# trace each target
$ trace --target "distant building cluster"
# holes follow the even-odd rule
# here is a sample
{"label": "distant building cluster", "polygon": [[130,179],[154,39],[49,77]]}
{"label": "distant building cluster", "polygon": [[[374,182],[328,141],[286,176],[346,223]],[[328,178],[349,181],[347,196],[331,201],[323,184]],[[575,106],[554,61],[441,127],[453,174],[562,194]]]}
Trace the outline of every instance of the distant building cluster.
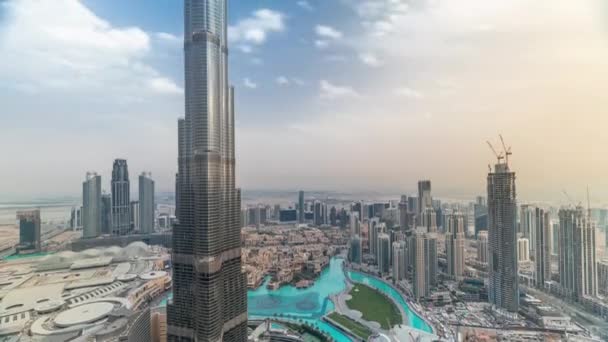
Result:
{"label": "distant building cluster", "polygon": [[131,201],[131,187],[127,162],[123,159],[116,159],[113,165],[110,187],[112,191],[108,194],[103,192],[101,176],[94,172],[88,172],[83,183],[82,196],[82,207],[76,207],[72,209],[70,223],[73,230],[82,229],[84,239],[90,239],[99,237],[103,235],[122,236],[133,234],[151,234],[158,228],[169,228],[172,223],[170,216],[161,216],[157,222],[157,207],[155,201],[155,183],[152,179],[150,173],[144,172],[139,176],[138,201]]}

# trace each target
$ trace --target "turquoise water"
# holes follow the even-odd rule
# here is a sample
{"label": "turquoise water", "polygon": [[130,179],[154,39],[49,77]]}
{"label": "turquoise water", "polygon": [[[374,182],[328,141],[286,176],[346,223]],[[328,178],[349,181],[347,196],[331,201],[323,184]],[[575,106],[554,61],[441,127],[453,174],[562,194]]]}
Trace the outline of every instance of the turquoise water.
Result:
{"label": "turquoise water", "polygon": [[343,260],[335,258],[330,261],[329,267],[322,271],[321,275],[314,285],[306,289],[297,289],[292,286],[284,286],[277,290],[267,290],[265,284],[257,289],[248,292],[248,310],[250,317],[257,318],[273,317],[275,315],[283,314],[296,319],[300,319],[315,326],[320,330],[328,334],[338,342],[350,342],[350,339],[337,329],[321,320],[322,316],[335,308],[329,297],[330,295],[339,293],[345,289],[346,281],[342,267]]}
{"label": "turquoise water", "polygon": [[409,325],[415,328],[429,333],[433,332],[430,326],[413,311],[409,307],[399,292],[388,284],[377,279],[358,272],[350,271],[348,273],[349,277],[352,281],[364,284],[376,289],[392,298],[403,307],[408,319]]}
{"label": "turquoise water", "polygon": [[[292,286],[284,286],[277,290],[268,290],[265,284],[257,289],[248,291],[248,311],[250,319],[262,319],[268,317],[274,317],[293,320],[301,320],[309,323],[328,334],[338,342],[351,342],[349,338],[337,329],[321,320],[322,316],[334,309],[334,304],[330,301],[329,296],[343,291],[346,287],[346,280],[342,267],[343,259],[335,258],[330,261],[330,266],[325,269],[314,285],[306,289],[297,289]],[[408,317],[410,326],[426,332],[432,332],[431,327],[411,310],[401,295],[389,285],[377,279],[358,272],[348,272],[350,278],[355,282],[363,283],[379,290],[392,298],[402,306]],[[166,306],[166,299],[159,305]]]}
{"label": "turquoise water", "polygon": [[2,260],[9,261],[32,258],[43,257],[54,253],[44,252],[37,252],[39,253],[23,254],[14,254],[3,258]]}

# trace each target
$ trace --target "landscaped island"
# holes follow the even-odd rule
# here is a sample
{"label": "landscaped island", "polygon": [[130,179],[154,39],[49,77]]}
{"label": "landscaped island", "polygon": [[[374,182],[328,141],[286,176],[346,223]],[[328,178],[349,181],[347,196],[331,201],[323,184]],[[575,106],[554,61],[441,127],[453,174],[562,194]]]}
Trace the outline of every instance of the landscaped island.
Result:
{"label": "landscaped island", "polygon": [[377,290],[357,282],[349,293],[352,298],[346,301],[346,303],[349,309],[361,312],[364,320],[376,322],[380,324],[382,329],[389,330],[396,325],[402,324],[403,322],[400,311],[391,300]]}
{"label": "landscaped island", "polygon": [[336,312],[333,312],[326,316],[334,322],[337,323],[349,331],[356,336],[366,341],[373,333],[371,330],[359,323],[346,316],[340,314]]}

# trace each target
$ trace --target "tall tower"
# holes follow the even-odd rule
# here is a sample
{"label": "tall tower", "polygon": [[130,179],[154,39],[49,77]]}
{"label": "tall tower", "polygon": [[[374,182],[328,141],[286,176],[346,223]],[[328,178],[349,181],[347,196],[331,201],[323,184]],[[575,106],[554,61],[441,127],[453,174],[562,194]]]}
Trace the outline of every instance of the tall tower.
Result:
{"label": "tall tower", "polygon": [[101,234],[110,234],[112,230],[112,194],[102,194],[101,199],[101,211],[102,215],[101,230]]}
{"label": "tall tower", "polygon": [[448,268],[448,274],[456,279],[460,280],[464,275],[465,255],[464,257],[465,249],[465,244],[464,225],[465,220],[463,215],[459,214],[452,214],[446,217],[446,225],[447,229],[446,236],[446,252]]}
{"label": "tall tower", "polygon": [[305,205],[304,198],[305,200],[304,194],[305,196],[304,191],[299,191],[298,206],[298,223],[303,224],[305,221]]}
{"label": "tall tower", "polygon": [[127,161],[122,159],[115,159],[113,166],[111,185],[112,197],[112,218],[113,222],[112,227],[112,235],[127,235],[131,232],[130,197],[130,185],[128,171]]}
{"label": "tall tower", "polygon": [[431,184],[431,180],[423,180],[418,182],[418,199],[417,212],[419,219],[419,223],[421,222],[420,215],[424,212],[426,208],[432,207]]}
{"label": "tall tower", "polygon": [[390,271],[390,256],[391,252],[390,250],[391,246],[390,241],[390,236],[382,232],[378,237],[378,258],[377,262],[379,271],[383,274],[388,274]]}
{"label": "tall tower", "polygon": [[551,234],[550,236],[551,225],[549,217],[549,213],[540,208],[535,208],[535,222],[534,226],[535,230],[535,243],[536,245],[534,249],[535,253],[535,274],[534,272],[535,279],[535,283],[538,288],[544,288],[545,281],[551,281],[551,275],[550,263],[551,257]]}
{"label": "tall tower", "polygon": [[83,210],[82,214],[83,218],[83,238],[94,238],[100,236],[102,229],[102,204],[101,181],[101,177],[95,173],[87,173],[86,179],[83,183]]}
{"label": "tall tower", "polygon": [[149,234],[154,232],[155,222],[155,183],[152,179],[150,173],[143,172],[139,177],[139,220],[140,232],[143,234]]}
{"label": "tall tower", "polygon": [[18,253],[22,250],[33,250],[37,252],[41,251],[41,223],[40,212],[39,208],[34,210],[20,211],[17,212],[17,219],[19,222],[19,244],[16,248]]}
{"label": "tall tower", "polygon": [[[510,171],[508,163],[501,155],[497,155],[498,162],[495,166],[494,171],[489,173],[487,177],[488,224],[489,272],[489,302],[499,309],[513,313],[517,313],[519,304],[518,268],[517,257],[517,224],[516,220],[517,212],[515,178],[515,173]],[[511,151],[505,151],[509,155]]]}
{"label": "tall tower", "polygon": [[585,296],[597,296],[598,291],[597,286],[597,266],[596,261],[595,238],[596,229],[594,224],[581,206],[576,208],[561,209],[559,212],[560,226],[559,235],[559,266],[560,284],[565,295],[577,300],[581,299]]}
{"label": "tall tower", "polygon": [[184,0],[185,106],[185,118],[178,121],[178,174],[176,187],[179,191],[178,216],[173,232],[173,299],[168,306],[168,341],[247,341],[247,305],[246,276],[241,269],[241,245],[239,221],[241,196],[235,184],[234,121],[234,90],[228,84],[227,0]]}

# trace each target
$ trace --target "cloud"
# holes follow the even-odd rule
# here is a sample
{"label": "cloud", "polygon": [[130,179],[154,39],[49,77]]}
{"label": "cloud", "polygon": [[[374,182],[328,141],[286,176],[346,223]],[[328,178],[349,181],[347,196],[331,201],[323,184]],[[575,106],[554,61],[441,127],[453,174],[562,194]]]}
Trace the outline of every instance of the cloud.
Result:
{"label": "cloud", "polygon": [[184,94],[184,90],[178,86],[171,80],[163,77],[158,77],[150,80],[149,83],[150,88],[156,92],[161,94],[180,95]]}
{"label": "cloud", "polygon": [[401,87],[394,90],[395,95],[402,97],[410,98],[415,99],[419,99],[423,97],[422,93],[414,89],[407,87]]}
{"label": "cloud", "polygon": [[241,44],[237,46],[237,49],[244,53],[249,53],[253,52],[253,49],[251,45],[243,44]]}
{"label": "cloud", "polygon": [[361,62],[371,67],[378,67],[382,66],[383,63],[378,58],[375,54],[369,53],[362,53],[358,55]]}
{"label": "cloud", "polygon": [[290,84],[290,82],[288,78],[284,76],[280,76],[275,79],[276,83],[281,86],[286,86]]}
{"label": "cloud", "polygon": [[359,95],[352,87],[346,86],[338,86],[333,84],[326,80],[320,80],[320,98],[330,100],[344,98],[349,98],[358,97]]}
{"label": "cloud", "polygon": [[382,36],[395,32],[395,26],[405,19],[405,15],[409,12],[410,8],[408,4],[408,0],[366,0],[364,1],[351,1],[352,5],[362,21],[363,26],[374,36]]}
{"label": "cloud", "polygon": [[302,1],[297,1],[297,5],[302,8],[308,11],[314,11],[314,7],[308,2],[310,1],[300,0]]}
{"label": "cloud", "polygon": [[343,33],[330,26],[322,25],[318,25],[315,27],[315,31],[318,36],[322,38],[334,40],[340,39],[343,37]]}
{"label": "cloud", "polygon": [[155,35],[158,40],[159,38],[159,40],[171,43],[181,43],[183,39],[182,37],[179,37],[170,33],[164,32],[157,32]]}
{"label": "cloud", "polygon": [[[165,94],[175,93],[178,87],[167,87],[172,81],[160,74],[157,70],[145,63],[151,51],[151,36],[138,27],[116,27],[93,13],[78,0],[39,1],[33,0],[10,0],[2,3],[4,17],[0,25],[0,53],[3,57],[3,61],[0,65],[0,86],[18,91],[46,93],[51,91],[70,95],[70,100],[75,100],[74,94],[81,94],[79,99],[88,99],[82,95],[95,94],[96,98],[90,101],[101,101],[105,97],[112,99],[137,96],[147,96],[145,89],[153,93],[161,92]],[[166,33],[157,33],[156,38],[172,40],[178,38]]]}
{"label": "cloud", "polygon": [[339,40],[343,38],[343,33],[334,28],[330,26],[322,25],[317,25],[315,28],[315,32],[318,38],[315,41],[315,46],[320,49],[327,48],[330,44],[331,41],[335,41]]}
{"label": "cloud", "polygon": [[238,22],[233,26],[229,26],[228,33],[230,42],[235,43],[243,43],[259,45],[264,43],[266,41],[269,34],[275,32],[282,32],[285,28],[285,16],[280,12],[268,9],[260,9],[253,12],[251,16]]}
{"label": "cloud", "polygon": [[275,80],[276,84],[280,86],[289,86],[293,85],[300,86],[305,86],[307,83],[303,80],[299,78],[295,77],[289,77],[281,75],[282,76],[278,76]]}
{"label": "cloud", "polygon": [[243,81],[243,86],[250,89],[257,89],[258,87],[257,83],[254,82],[248,78],[244,78]]}
{"label": "cloud", "polygon": [[345,62],[349,59],[345,56],[343,55],[339,55],[333,54],[332,55],[328,55],[323,58],[325,62],[340,63]]}
{"label": "cloud", "polygon": [[315,40],[315,46],[320,49],[323,49],[329,46],[329,42],[326,40]]}

